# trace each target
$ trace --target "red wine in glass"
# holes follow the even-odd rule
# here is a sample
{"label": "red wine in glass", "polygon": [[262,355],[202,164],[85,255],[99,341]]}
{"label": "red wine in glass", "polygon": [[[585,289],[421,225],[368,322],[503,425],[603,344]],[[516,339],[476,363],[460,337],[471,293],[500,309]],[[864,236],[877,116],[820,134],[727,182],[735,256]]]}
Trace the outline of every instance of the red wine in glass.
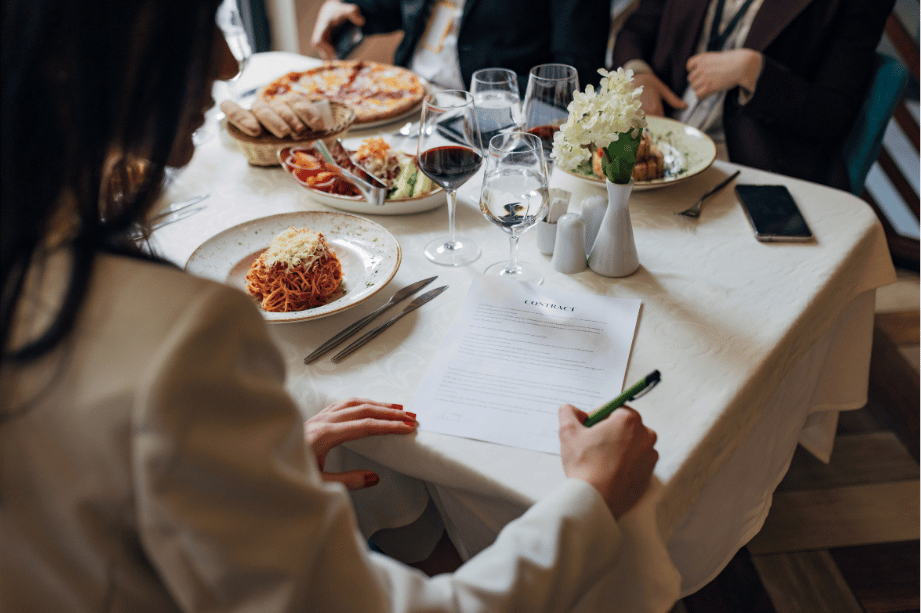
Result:
{"label": "red wine in glass", "polygon": [[471,148],[458,145],[436,147],[425,151],[419,156],[419,166],[423,173],[443,188],[450,190],[456,190],[475,174],[479,168],[483,157]]}
{"label": "red wine in glass", "polygon": [[560,128],[559,126],[547,125],[541,125],[527,130],[527,132],[533,134],[541,139],[545,155],[549,160],[549,154],[552,150],[553,146],[553,141],[554,135]]}

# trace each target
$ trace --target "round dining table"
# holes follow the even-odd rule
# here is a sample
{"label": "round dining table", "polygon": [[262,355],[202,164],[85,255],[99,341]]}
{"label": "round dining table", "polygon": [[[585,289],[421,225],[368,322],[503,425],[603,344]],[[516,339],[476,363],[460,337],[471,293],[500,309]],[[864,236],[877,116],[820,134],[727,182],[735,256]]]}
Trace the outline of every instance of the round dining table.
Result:
{"label": "round dining table", "polygon": [[[519,256],[541,269],[546,287],[642,301],[626,375],[627,384],[658,368],[663,377],[658,389],[634,404],[657,434],[659,458],[650,492],[622,521],[625,535],[622,559],[581,601],[580,610],[667,612],[677,599],[706,585],[760,529],[798,444],[828,462],[839,412],[862,407],[866,399],[876,289],[896,280],[881,225],[865,202],[842,191],[718,160],[684,180],[632,192],[629,204],[640,268],[625,278],[607,278],[588,270],[568,275],[556,271],[538,249],[534,230],[523,234]],[[473,280],[490,264],[507,258],[507,236],[483,217],[477,205],[483,175],[475,176],[458,190],[457,229],[482,247],[481,257],[465,267],[442,267],[425,259],[424,246],[447,229],[448,217],[445,205],[405,214],[359,214],[334,208],[316,199],[279,166],[253,167],[219,123],[220,112],[211,110],[194,158],[166,190],[162,204],[208,193],[204,211],[155,231],[149,247],[182,267],[199,246],[220,233],[275,214],[314,211],[359,215],[385,228],[398,240],[399,267],[387,285],[363,301],[325,317],[289,323],[271,323],[271,331],[287,363],[287,387],[307,418],[336,399],[355,396],[402,404],[417,414],[421,431],[409,436],[374,437],[345,444],[326,466],[371,468],[380,474],[380,485],[352,493],[359,529],[393,555],[411,561],[429,552],[444,528],[465,560],[490,545],[501,530],[565,477],[559,456],[425,431],[426,405],[413,397]],[[675,214],[738,169],[737,183],[784,185],[790,190],[815,236],[802,244],[758,242],[732,188],[710,197],[697,220]],[[334,334],[381,306],[398,288],[435,275],[449,289],[337,364],[327,355],[307,365],[304,358]],[[289,71],[315,66],[319,60],[287,53],[256,53],[236,87],[248,91]],[[579,213],[583,198],[605,194],[604,185],[554,169],[549,185],[571,192],[569,212]],[[380,134],[393,146],[414,154],[416,141],[393,133],[416,115],[368,128],[353,126],[345,136],[346,145]]]}

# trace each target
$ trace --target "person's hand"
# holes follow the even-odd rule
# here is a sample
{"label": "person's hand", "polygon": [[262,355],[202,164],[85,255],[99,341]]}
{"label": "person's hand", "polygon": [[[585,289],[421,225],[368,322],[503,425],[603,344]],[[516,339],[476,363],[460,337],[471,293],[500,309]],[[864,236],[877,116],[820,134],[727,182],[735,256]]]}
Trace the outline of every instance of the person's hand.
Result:
{"label": "person's hand", "polygon": [[345,442],[359,439],[370,436],[390,434],[407,434],[415,431],[417,425],[413,413],[404,412],[401,405],[382,403],[366,399],[352,398],[344,401],[334,402],[306,421],[304,425],[306,440],[316,456],[323,480],[341,482],[349,489],[353,490],[376,485],[379,479],[374,472],[366,470],[354,470],[341,473],[331,473],[323,472],[326,455],[333,448]]}
{"label": "person's hand", "polygon": [[565,474],[569,477],[583,480],[596,488],[605,500],[614,517],[618,519],[638,502],[648,487],[658,454],[654,447],[657,437],[655,432],[643,425],[641,415],[629,407],[618,408],[608,417],[589,428],[582,425],[588,414],[567,403],[559,408],[561,455]]}
{"label": "person's hand", "polygon": [[707,52],[690,57],[687,62],[689,84],[699,99],[740,86],[750,92],[754,91],[757,80],[761,70],[762,60],[761,54],[753,50],[745,48],[719,52]]}
{"label": "person's hand", "polygon": [[643,86],[643,90],[639,97],[645,114],[651,116],[665,116],[665,104],[673,108],[678,109],[686,108],[687,104],[655,75],[651,73],[635,73],[633,79],[635,87]]}
{"label": "person's hand", "polygon": [[323,5],[318,13],[311,39],[311,44],[319,53],[322,59],[329,61],[335,59],[335,51],[332,44],[332,31],[347,20],[360,27],[366,22],[357,5],[345,3],[338,0],[327,0]]}
{"label": "person's hand", "polygon": [[319,110],[306,97],[290,92],[268,101],[259,97],[254,101],[250,110],[244,109],[231,100],[222,101],[220,107],[230,123],[246,134],[253,137],[261,135],[264,128],[278,138],[295,137],[302,135],[311,130],[320,130],[326,127]]}

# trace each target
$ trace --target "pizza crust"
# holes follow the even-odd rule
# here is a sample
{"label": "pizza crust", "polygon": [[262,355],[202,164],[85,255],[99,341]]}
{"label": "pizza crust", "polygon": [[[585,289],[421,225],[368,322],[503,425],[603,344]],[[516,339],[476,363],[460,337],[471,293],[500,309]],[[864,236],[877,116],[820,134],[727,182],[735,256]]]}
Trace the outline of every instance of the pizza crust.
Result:
{"label": "pizza crust", "polygon": [[305,71],[291,72],[275,80],[259,90],[258,95],[267,101],[290,92],[298,93],[310,97],[321,96],[351,106],[356,112],[356,125],[394,118],[407,112],[420,103],[426,92],[422,80],[416,75],[405,68],[368,61],[333,61]]}

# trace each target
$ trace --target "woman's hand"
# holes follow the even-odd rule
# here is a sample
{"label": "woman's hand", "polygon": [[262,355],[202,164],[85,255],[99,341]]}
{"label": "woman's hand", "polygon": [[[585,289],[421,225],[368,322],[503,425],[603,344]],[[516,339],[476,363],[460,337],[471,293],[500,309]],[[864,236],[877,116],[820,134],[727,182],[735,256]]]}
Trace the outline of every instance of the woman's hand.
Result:
{"label": "woman's hand", "polygon": [[415,414],[404,412],[402,405],[381,403],[367,399],[351,398],[350,399],[333,403],[305,422],[305,438],[315,454],[324,480],[341,482],[350,490],[359,489],[377,484],[379,477],[374,472],[365,470],[354,470],[341,473],[331,473],[323,472],[326,455],[333,448],[345,442],[371,436],[389,434],[408,434],[416,430]]}
{"label": "woman's hand", "polygon": [[648,487],[658,454],[654,447],[657,437],[655,432],[643,425],[641,415],[629,407],[618,408],[608,417],[589,428],[582,425],[588,415],[568,403],[559,408],[561,455],[564,471],[568,477],[582,479],[597,489],[607,503],[614,517],[618,519],[638,502]]}
{"label": "woman's hand", "polygon": [[329,61],[335,59],[335,51],[332,44],[332,31],[347,20],[360,27],[366,22],[357,5],[342,2],[338,0],[327,0],[320,9],[315,24],[311,39],[311,44],[319,53],[322,59]]}
{"label": "woman's hand", "polygon": [[684,109],[687,105],[683,99],[677,95],[653,73],[635,73],[633,79],[635,87],[643,86],[643,90],[640,96],[640,101],[645,114],[651,116],[665,116],[665,104],[676,109]]}
{"label": "woman's hand", "polygon": [[739,86],[749,92],[754,92],[757,80],[760,75],[763,59],[760,53],[750,49],[745,48],[719,52],[708,52],[690,57],[686,65],[689,72],[688,77],[689,83],[699,99]]}

